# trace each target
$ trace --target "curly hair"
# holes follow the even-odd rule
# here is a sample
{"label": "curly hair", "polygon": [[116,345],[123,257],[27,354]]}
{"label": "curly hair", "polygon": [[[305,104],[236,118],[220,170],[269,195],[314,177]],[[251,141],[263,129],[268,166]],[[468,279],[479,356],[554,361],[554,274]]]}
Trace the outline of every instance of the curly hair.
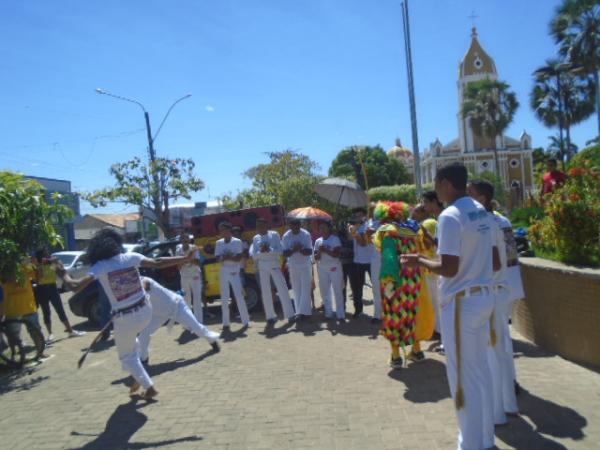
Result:
{"label": "curly hair", "polygon": [[374,211],[374,218],[382,222],[402,222],[409,218],[410,210],[409,205],[403,202],[380,201],[376,205]]}
{"label": "curly hair", "polygon": [[92,265],[99,261],[111,258],[123,252],[122,242],[122,238],[113,228],[104,228],[95,233],[91,240],[86,253],[90,263]]}

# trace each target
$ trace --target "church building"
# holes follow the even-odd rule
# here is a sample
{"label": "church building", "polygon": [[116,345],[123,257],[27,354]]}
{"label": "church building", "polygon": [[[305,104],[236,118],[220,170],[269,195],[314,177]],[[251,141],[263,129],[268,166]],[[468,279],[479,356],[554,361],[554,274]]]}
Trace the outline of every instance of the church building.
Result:
{"label": "church building", "polygon": [[495,165],[494,150],[498,150],[499,170],[507,195],[507,207],[511,208],[518,207],[531,193],[534,187],[531,137],[524,131],[518,139],[504,135],[492,140],[476,134],[472,128],[469,119],[462,116],[464,94],[469,83],[488,78],[492,80],[498,79],[498,74],[494,60],[488,55],[479,42],[477,31],[473,28],[471,36],[471,44],[459,67],[458,90],[458,121],[459,137],[445,144],[436,139],[423,154],[421,165],[421,176],[423,183],[432,183],[438,168],[455,161],[464,163],[470,172],[476,176],[486,172],[495,173]]}

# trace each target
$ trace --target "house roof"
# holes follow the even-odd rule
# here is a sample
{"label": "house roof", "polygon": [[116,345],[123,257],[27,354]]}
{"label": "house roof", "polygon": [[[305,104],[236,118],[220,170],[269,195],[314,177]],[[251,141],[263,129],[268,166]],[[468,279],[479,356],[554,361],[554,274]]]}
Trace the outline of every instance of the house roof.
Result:
{"label": "house roof", "polygon": [[88,216],[112,226],[120,228],[125,228],[125,221],[134,221],[140,219],[140,214],[136,213],[127,213],[125,214],[89,214]]}

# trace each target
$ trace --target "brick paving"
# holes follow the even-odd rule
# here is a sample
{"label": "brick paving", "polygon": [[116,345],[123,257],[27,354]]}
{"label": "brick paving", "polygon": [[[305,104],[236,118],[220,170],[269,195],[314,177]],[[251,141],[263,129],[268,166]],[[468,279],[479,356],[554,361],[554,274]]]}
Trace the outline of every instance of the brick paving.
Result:
{"label": "brick paving", "polygon": [[[386,364],[389,348],[367,316],[341,325],[324,322],[320,313],[311,322],[288,326],[279,321],[274,330],[267,330],[260,314],[252,315],[256,321],[248,331],[240,331],[241,324],[233,324],[231,333],[224,337],[221,354],[211,355],[208,344],[183,333],[176,325],[170,335],[164,327],[154,337],[151,355],[151,372],[160,394],[155,404],[128,397],[128,380],[120,369],[115,350],[108,346],[90,354],[82,370],[76,370],[76,361],[95,334],[59,341],[48,351],[56,356],[34,367],[0,377],[0,449],[142,449],[146,448],[183,449],[455,449],[457,429],[445,376],[443,356],[427,351],[427,360],[393,372]],[[496,431],[499,449],[600,449],[600,374],[547,353],[516,336],[517,372],[524,390],[519,399],[522,415]],[[80,318],[71,318],[83,330],[89,325]],[[217,330],[217,318],[208,322]]]}

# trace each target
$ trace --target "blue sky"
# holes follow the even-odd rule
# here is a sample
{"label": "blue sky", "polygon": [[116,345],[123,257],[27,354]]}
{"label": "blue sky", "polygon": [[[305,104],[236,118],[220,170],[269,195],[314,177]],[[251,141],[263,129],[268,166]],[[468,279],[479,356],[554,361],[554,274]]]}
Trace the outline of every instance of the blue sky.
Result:
{"label": "blue sky", "polygon": [[[198,174],[208,186],[193,197],[198,202],[249,186],[240,173],[265,159],[264,152],[292,148],[309,155],[321,165],[324,174],[338,151],[353,144],[392,146],[397,136],[410,148],[411,141],[400,1],[328,0],[178,0],[81,1],[73,0],[8,0],[0,3],[0,82],[2,97],[0,104],[0,167],[33,175],[72,180],[75,190],[86,191],[110,185],[109,164],[145,155],[146,145],[143,116],[139,107],[94,93],[96,87],[141,101],[149,111],[155,129],[172,102],[188,92],[194,95],[176,106],[156,141],[157,154],[195,158]],[[547,137],[556,131],[543,128],[527,105],[533,71],[556,52],[547,25],[559,0],[412,0],[410,4],[420,149],[439,137],[443,143],[456,137],[458,105],[456,83],[459,62],[469,46],[473,10],[482,45],[495,60],[501,78],[515,89],[521,106],[508,134],[517,137],[525,128],[533,137],[534,146],[547,145]],[[573,139],[580,147],[595,134],[595,117],[573,129]],[[108,209],[119,212],[125,207],[118,203]],[[92,212],[88,205],[82,205],[83,212]]]}

